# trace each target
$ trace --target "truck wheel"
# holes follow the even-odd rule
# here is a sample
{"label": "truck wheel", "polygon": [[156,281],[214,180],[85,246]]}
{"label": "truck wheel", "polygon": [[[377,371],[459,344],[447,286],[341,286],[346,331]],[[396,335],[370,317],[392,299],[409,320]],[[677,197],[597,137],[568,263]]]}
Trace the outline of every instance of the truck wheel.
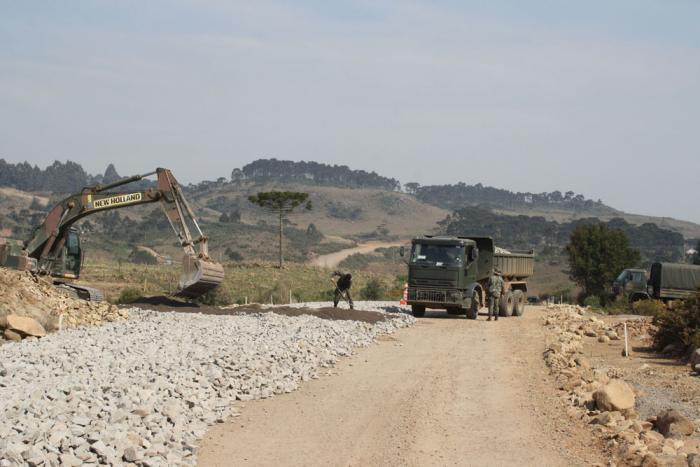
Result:
{"label": "truck wheel", "polygon": [[414,317],[423,317],[425,314],[425,306],[419,305],[411,305],[412,313]]}
{"label": "truck wheel", "polygon": [[513,307],[513,316],[522,316],[524,312],[526,303],[525,302],[525,298],[524,293],[520,290],[516,290],[513,295],[514,306]]}
{"label": "truck wheel", "polygon": [[477,319],[480,306],[479,299],[479,295],[476,291],[472,296],[471,304],[469,308],[466,313],[466,317],[473,320]]}
{"label": "truck wheel", "polygon": [[499,315],[503,317],[509,317],[513,315],[514,301],[513,292],[509,290],[501,296],[499,303]]}

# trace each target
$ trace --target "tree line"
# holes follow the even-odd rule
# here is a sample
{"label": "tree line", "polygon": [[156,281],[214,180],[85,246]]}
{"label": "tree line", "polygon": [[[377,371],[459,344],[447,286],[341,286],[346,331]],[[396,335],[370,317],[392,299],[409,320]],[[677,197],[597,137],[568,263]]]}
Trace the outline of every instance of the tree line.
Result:
{"label": "tree line", "polygon": [[354,170],[344,165],[333,165],[315,162],[280,160],[274,158],[270,159],[259,159],[248,164],[239,169],[233,169],[231,176],[231,182],[237,182],[246,180],[259,181],[291,181],[306,184],[328,185],[351,188],[377,188],[387,190],[400,190],[401,184],[397,179],[380,176],[375,171]]}
{"label": "tree line", "polygon": [[457,209],[466,205],[477,205],[493,207],[510,208],[557,207],[568,210],[602,213],[609,213],[615,211],[598,200],[594,201],[572,191],[564,193],[557,191],[546,193],[532,193],[512,192],[508,190],[485,186],[480,183],[471,186],[461,182],[456,184],[423,186],[416,183],[408,183],[403,186],[407,192],[414,195],[423,202],[447,209]]}
{"label": "tree line", "polygon": [[639,250],[644,261],[661,261],[674,262],[681,261],[684,256],[684,238],[680,233],[660,228],[656,224],[648,223],[637,226],[629,223],[619,217],[606,222],[593,217],[565,223],[558,223],[539,216],[532,217],[523,215],[513,216],[498,214],[481,207],[468,206],[458,210],[439,223],[440,229],[448,235],[481,235],[494,237],[498,246],[515,249],[527,249],[564,248],[576,228],[582,225],[594,225],[603,224],[610,229],[624,232],[629,238],[631,247]]}

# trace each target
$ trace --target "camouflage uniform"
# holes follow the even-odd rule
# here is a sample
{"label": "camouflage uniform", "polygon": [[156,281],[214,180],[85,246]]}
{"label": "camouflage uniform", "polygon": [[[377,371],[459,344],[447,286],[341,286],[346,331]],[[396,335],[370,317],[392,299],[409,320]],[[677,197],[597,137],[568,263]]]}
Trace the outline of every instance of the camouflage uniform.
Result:
{"label": "camouflage uniform", "polygon": [[501,295],[503,288],[503,280],[498,272],[494,272],[490,277],[488,286],[489,292],[489,309],[488,320],[491,320],[492,314],[498,321],[499,311],[499,303]]}
{"label": "camouflage uniform", "polygon": [[336,288],[334,294],[334,307],[337,307],[339,302],[343,298],[344,294],[349,304],[350,309],[354,309],[354,304],[350,294],[350,290],[352,283],[352,278],[351,274],[347,274],[337,271],[330,277],[334,278],[337,277]]}

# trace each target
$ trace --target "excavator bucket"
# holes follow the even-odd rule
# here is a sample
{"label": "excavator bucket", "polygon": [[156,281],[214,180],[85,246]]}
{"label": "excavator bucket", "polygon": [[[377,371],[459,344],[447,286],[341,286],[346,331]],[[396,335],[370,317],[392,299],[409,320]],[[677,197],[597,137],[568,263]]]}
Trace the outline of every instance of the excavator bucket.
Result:
{"label": "excavator bucket", "polygon": [[188,298],[196,298],[217,287],[224,280],[224,270],[221,264],[192,256],[186,254],[183,259],[183,264],[184,270],[178,285],[178,290],[175,295]]}

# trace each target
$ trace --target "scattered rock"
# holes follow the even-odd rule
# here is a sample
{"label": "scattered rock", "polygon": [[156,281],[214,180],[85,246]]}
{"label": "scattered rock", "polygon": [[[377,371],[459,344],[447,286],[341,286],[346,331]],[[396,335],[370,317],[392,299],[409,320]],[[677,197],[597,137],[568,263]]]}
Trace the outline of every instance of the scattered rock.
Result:
{"label": "scattered rock", "polygon": [[10,341],[21,341],[22,339],[22,335],[17,332],[13,330],[9,329],[5,329],[4,333],[3,334],[4,338]]}
{"label": "scattered rock", "polygon": [[606,335],[602,335],[598,337],[598,342],[602,343],[606,343],[610,341],[610,338]]}
{"label": "scattered rock", "polygon": [[690,420],[675,409],[669,409],[657,415],[655,424],[657,429],[664,437],[673,438],[692,435],[695,429],[694,425]]}
{"label": "scattered rock", "polygon": [[594,399],[599,410],[604,411],[623,411],[633,409],[635,404],[635,394],[631,387],[625,382],[618,380],[613,380],[594,393]]}
{"label": "scattered rock", "polygon": [[39,337],[43,337],[46,335],[46,331],[42,325],[33,318],[20,316],[13,314],[6,316],[7,329],[15,331],[22,335]]}

